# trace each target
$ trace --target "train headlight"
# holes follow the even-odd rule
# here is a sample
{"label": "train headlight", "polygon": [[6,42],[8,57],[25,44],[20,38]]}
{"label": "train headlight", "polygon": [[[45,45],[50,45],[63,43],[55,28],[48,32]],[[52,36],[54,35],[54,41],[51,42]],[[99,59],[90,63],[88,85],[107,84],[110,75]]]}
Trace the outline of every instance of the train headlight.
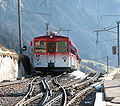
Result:
{"label": "train headlight", "polygon": [[51,34],[50,36],[51,40],[53,37]]}

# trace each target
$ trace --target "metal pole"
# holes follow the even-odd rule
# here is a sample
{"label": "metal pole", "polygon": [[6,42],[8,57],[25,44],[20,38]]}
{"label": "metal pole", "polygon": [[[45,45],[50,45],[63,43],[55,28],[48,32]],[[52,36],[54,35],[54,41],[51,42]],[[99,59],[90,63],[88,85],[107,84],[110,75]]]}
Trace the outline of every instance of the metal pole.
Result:
{"label": "metal pole", "polygon": [[97,38],[96,42],[98,45],[98,33],[100,32],[96,32]]}
{"label": "metal pole", "polygon": [[117,41],[118,53],[118,68],[120,64],[119,63],[119,57],[120,59],[119,54],[119,21],[117,21]]}
{"label": "metal pole", "polygon": [[48,33],[49,27],[48,29],[49,23],[46,23],[46,34],[48,37]]}
{"label": "metal pole", "polygon": [[18,20],[19,32],[19,44],[20,54],[22,54],[22,32],[21,19],[21,0],[18,0]]}
{"label": "metal pole", "polygon": [[108,55],[107,58],[107,74],[109,74],[109,64]]}

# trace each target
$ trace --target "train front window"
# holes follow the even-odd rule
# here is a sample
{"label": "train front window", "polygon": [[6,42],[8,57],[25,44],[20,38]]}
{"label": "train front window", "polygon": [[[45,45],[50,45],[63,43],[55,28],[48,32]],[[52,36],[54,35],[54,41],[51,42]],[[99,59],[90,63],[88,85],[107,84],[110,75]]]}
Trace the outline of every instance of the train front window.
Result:
{"label": "train front window", "polygon": [[68,45],[66,41],[57,41],[56,44],[56,52],[60,53],[64,53],[68,52],[68,48],[67,50]]}
{"label": "train front window", "polygon": [[35,44],[35,52],[38,53],[46,53],[46,42],[44,41],[36,41]]}
{"label": "train front window", "polygon": [[48,51],[49,53],[53,53],[54,51],[54,42],[53,41],[49,41],[48,44]]}

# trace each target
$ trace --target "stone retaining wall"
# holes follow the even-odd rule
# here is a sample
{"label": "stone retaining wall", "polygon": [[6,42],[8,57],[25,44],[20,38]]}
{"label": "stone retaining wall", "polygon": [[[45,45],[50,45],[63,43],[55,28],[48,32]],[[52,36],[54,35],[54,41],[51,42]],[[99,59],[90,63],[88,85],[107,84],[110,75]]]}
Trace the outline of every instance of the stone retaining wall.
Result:
{"label": "stone retaining wall", "polygon": [[20,77],[24,76],[25,72],[23,66],[23,65],[19,58],[19,54],[18,56],[15,52],[2,51],[0,48],[0,82],[4,80],[13,80],[19,77]]}

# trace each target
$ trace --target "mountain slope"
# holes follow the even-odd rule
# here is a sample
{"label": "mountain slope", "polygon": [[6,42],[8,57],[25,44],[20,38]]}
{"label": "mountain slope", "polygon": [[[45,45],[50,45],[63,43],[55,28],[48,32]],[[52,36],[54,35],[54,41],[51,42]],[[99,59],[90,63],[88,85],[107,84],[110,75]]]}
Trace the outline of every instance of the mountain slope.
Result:
{"label": "mountain slope", "polygon": [[[87,2],[89,5],[89,2],[80,0],[36,0],[38,1],[32,0],[22,0],[22,4],[21,5],[22,9],[22,13],[23,39],[25,44],[29,44],[29,43],[33,38],[34,37],[43,34],[45,34],[45,23],[49,22],[50,26],[49,31],[52,31],[54,27],[55,28],[69,29],[72,31],[68,32],[62,32],[59,34],[69,36],[73,41],[76,45],[79,51],[81,58],[90,59],[92,59],[97,54],[98,57],[104,57],[104,55],[110,55],[111,44],[107,42],[103,43],[100,43],[98,46],[99,49],[96,49],[96,37],[94,32],[93,32],[97,27],[97,13],[93,11],[93,9],[87,7],[86,4]],[[12,35],[12,38],[18,39],[18,31],[17,12],[17,1],[15,0],[0,0],[0,15],[1,13],[0,22],[0,29],[3,29],[3,31],[0,30],[0,35],[3,35],[8,37],[9,39]],[[19,48],[18,41],[14,40],[15,44],[12,45],[10,43],[6,45],[6,41],[1,43],[3,44],[9,48],[17,49],[15,48],[16,44]],[[38,13],[45,13],[50,15],[42,15]],[[4,30],[6,33],[2,34]],[[115,63],[114,61],[113,59],[113,63]],[[12,46],[8,46],[8,45],[10,45]],[[92,13],[89,12],[91,11]]]}
{"label": "mountain slope", "polygon": [[[97,72],[101,72],[103,74],[107,73],[107,65],[97,62],[89,60],[82,59],[80,67],[82,72],[89,73],[94,72],[92,73],[99,71]],[[108,69],[110,73],[114,68],[115,67],[108,66],[109,69]]]}

